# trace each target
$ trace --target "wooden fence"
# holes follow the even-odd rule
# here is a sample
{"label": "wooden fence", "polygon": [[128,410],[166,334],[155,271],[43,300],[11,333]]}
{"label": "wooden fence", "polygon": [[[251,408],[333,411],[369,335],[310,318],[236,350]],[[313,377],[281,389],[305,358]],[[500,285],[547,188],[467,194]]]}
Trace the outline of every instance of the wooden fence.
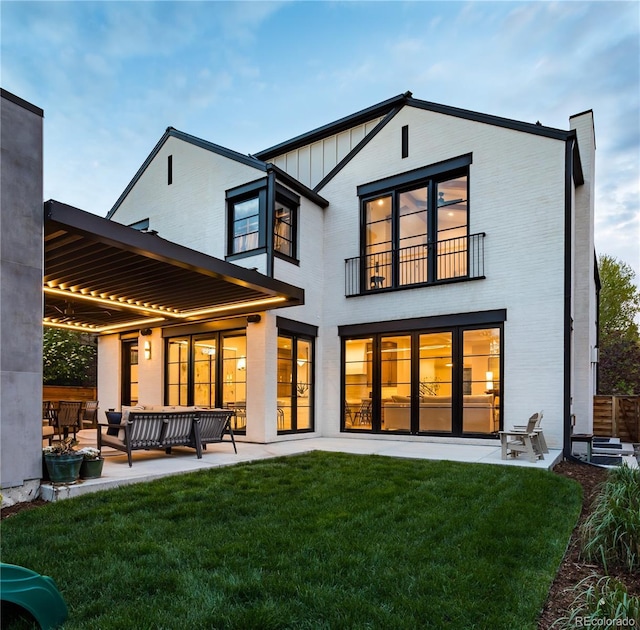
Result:
{"label": "wooden fence", "polygon": [[43,385],[43,400],[83,400],[81,401],[97,400],[97,388],[93,387],[58,386],[49,385]]}
{"label": "wooden fence", "polygon": [[593,433],[597,436],[619,437],[622,441],[636,443],[640,442],[640,397],[634,396],[594,396],[594,422]]}

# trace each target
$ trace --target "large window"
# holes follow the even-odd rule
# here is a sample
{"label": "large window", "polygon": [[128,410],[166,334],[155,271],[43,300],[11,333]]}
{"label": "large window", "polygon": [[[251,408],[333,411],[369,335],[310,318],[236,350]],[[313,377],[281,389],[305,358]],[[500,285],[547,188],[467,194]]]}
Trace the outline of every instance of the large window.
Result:
{"label": "large window", "polygon": [[225,331],[221,332],[175,337],[167,339],[165,378],[166,388],[165,401],[167,405],[177,405],[232,408],[236,410],[234,430],[242,431],[246,429],[246,336],[244,331]]}
{"label": "large window", "polygon": [[313,431],[314,368],[313,355],[313,338],[293,333],[280,332],[278,336],[277,399],[278,433],[293,432]]}
{"label": "large window", "polygon": [[363,258],[364,286],[370,290],[418,284],[467,276],[468,230],[467,196],[468,180],[466,171],[441,178],[432,177],[405,189],[397,189],[384,194],[363,200],[363,231],[364,239]]}
{"label": "large window", "polygon": [[354,431],[406,433],[410,434],[495,435],[500,428],[502,325],[491,326],[453,326],[446,329],[405,331],[401,333],[377,333],[371,336],[343,336],[343,387],[344,397],[343,430]]}

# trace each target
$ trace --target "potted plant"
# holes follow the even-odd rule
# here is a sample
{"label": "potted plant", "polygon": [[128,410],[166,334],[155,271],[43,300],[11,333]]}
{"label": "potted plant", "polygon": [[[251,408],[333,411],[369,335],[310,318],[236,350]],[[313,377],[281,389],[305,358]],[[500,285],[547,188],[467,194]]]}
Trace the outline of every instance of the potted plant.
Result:
{"label": "potted plant", "polygon": [[78,441],[71,438],[66,438],[42,449],[47,471],[51,482],[56,483],[72,483],[78,480],[80,468],[83,458],[83,454],[73,450]]}
{"label": "potted plant", "polygon": [[104,460],[101,456],[100,450],[93,447],[84,447],[77,452],[83,454],[83,459],[80,468],[80,472],[79,474],[81,479],[89,479],[101,477]]}

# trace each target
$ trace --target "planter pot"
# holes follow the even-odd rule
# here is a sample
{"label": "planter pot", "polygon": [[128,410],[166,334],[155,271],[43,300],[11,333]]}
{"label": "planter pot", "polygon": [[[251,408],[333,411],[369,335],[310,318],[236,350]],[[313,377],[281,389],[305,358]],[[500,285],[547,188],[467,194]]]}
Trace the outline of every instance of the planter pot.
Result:
{"label": "planter pot", "polygon": [[63,455],[57,455],[45,454],[44,457],[49,477],[53,483],[72,483],[77,481],[83,458],[83,454]]}
{"label": "planter pot", "polygon": [[101,476],[103,467],[104,459],[102,458],[91,460],[83,460],[81,465],[79,474],[81,479],[89,479],[98,478]]}

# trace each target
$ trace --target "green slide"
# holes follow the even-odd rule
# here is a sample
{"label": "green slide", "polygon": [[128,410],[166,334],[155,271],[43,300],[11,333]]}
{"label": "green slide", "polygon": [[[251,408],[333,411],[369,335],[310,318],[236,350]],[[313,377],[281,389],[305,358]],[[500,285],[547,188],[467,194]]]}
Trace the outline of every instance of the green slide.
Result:
{"label": "green slide", "polygon": [[65,621],[68,615],[67,607],[54,581],[51,577],[41,575],[29,569],[12,564],[0,563],[0,599],[12,603],[25,609],[35,618],[43,630],[57,628]]}

